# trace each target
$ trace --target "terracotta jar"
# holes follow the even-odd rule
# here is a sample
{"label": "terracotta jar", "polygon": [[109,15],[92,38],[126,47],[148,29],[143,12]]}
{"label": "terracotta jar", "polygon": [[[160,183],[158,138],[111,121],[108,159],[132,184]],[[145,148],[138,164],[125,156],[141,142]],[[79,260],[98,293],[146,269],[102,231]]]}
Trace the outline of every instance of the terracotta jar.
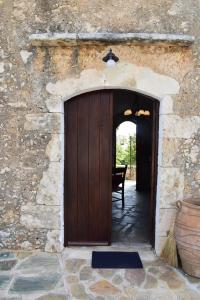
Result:
{"label": "terracotta jar", "polygon": [[182,266],[183,270],[188,274],[200,278],[200,199],[187,199],[189,200],[179,201],[177,203],[178,210],[175,222],[175,237],[178,249],[179,254],[181,258]]}

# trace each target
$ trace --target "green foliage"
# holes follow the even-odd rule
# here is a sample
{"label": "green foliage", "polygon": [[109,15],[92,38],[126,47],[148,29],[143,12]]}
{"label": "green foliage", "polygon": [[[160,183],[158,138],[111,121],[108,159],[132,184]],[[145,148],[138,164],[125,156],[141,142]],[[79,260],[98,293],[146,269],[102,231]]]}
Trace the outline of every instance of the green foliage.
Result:
{"label": "green foliage", "polygon": [[128,138],[120,136],[117,137],[116,150],[116,164],[119,165],[126,165],[124,164],[130,165],[134,165],[136,162],[136,137],[134,136],[129,136]]}

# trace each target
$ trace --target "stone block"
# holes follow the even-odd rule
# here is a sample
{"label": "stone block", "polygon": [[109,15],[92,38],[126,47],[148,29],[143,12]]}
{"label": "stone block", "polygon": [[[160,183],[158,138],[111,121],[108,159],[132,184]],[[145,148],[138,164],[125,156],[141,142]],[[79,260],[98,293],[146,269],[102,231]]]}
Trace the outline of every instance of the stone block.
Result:
{"label": "stone block", "polygon": [[141,284],[145,281],[146,273],[145,275],[145,271],[144,269],[140,269],[134,270],[134,269],[132,270],[126,270],[125,273],[125,278],[128,282],[134,286],[141,286]]}
{"label": "stone block", "polygon": [[172,209],[174,208],[167,209],[169,208],[162,208],[164,209],[160,209],[159,223],[157,227],[158,227],[158,232],[159,236],[167,236],[169,230],[171,225],[172,225],[175,219],[176,213],[176,208]]}
{"label": "stone block", "polygon": [[192,138],[193,134],[197,132],[200,126],[200,116],[191,116],[183,117],[176,115],[161,115],[160,118],[160,135],[165,138],[179,138],[188,139]]}
{"label": "stone block", "polygon": [[5,261],[0,260],[0,271],[6,271],[10,270],[16,265],[17,261],[18,260],[15,259],[11,260],[3,260]]}
{"label": "stone block", "polygon": [[28,131],[32,131],[37,130],[40,132],[45,133],[64,133],[63,131],[64,129],[62,125],[63,114],[59,113],[37,113],[35,114],[27,114],[26,116],[26,120],[24,124],[24,129]]}
{"label": "stone block", "polygon": [[86,300],[88,299],[88,295],[86,293],[84,285],[80,283],[73,283],[72,285],[71,283],[70,290],[71,288],[72,299],[79,299]]}
{"label": "stone block", "polygon": [[51,162],[55,162],[59,161],[64,160],[63,155],[63,151],[62,146],[64,143],[64,134],[52,134],[51,140],[49,142],[46,149],[46,154]]}
{"label": "stone block", "polygon": [[63,248],[63,244],[60,240],[60,236],[61,234],[59,230],[50,230],[49,232],[48,230],[47,237],[47,241],[45,247],[45,251],[50,252],[61,252]]}
{"label": "stone block", "polygon": [[167,270],[158,278],[161,280],[165,282],[166,282],[166,283],[170,289],[178,289],[184,286],[184,282],[183,279],[180,278],[177,273],[176,274],[174,270]]}
{"label": "stone block", "polygon": [[67,272],[71,273],[75,273],[79,271],[82,266],[86,264],[87,261],[84,259],[76,258],[78,259],[67,259],[65,262],[65,268]]}
{"label": "stone block", "polygon": [[36,300],[67,300],[68,298],[68,296],[63,294],[55,293],[51,293],[53,294],[47,294],[40,297],[36,298]]}
{"label": "stone block", "polygon": [[47,273],[59,272],[60,271],[60,267],[58,258],[56,254],[39,253],[39,254],[30,256],[23,261],[22,261],[20,265],[18,265],[17,270],[18,270],[23,274],[29,274],[40,273],[42,272],[46,274]]}
{"label": "stone block", "polygon": [[0,252],[0,261],[5,260],[14,259],[16,257],[14,252]]}
{"label": "stone block", "polygon": [[63,113],[64,111],[64,104],[61,97],[52,95],[50,95],[45,101],[45,103],[47,107],[49,112],[54,113]]}
{"label": "stone block", "polygon": [[105,280],[100,280],[90,286],[89,288],[93,293],[106,296],[119,294],[121,292],[119,288],[110,283],[109,281]]}
{"label": "stone block", "polygon": [[159,176],[160,186],[159,194],[160,200],[160,208],[170,208],[175,207],[175,204],[177,200],[181,200],[183,199],[184,185],[184,172],[179,168],[174,168],[171,167],[167,168],[159,168],[160,172]]}
{"label": "stone block", "polygon": [[0,275],[0,291],[3,290],[7,289],[8,285],[9,285],[12,278],[10,275]]}
{"label": "stone block", "polygon": [[158,142],[161,144],[162,142],[161,149],[163,151],[161,151],[158,164],[162,167],[176,167],[184,164],[184,159],[177,161],[177,157],[179,153],[179,148],[181,144],[182,140],[183,139],[173,138],[164,138]]}
{"label": "stone block", "polygon": [[63,189],[62,173],[63,169],[61,163],[57,162],[50,162],[47,170],[43,172],[43,175],[41,180],[40,181],[37,193],[36,200],[37,204],[50,205],[58,205],[63,202],[62,201]]}
{"label": "stone block", "polygon": [[16,255],[12,252],[1,252],[0,255],[0,271],[6,271],[10,270],[15,266],[17,262]]}
{"label": "stone block", "polygon": [[30,293],[35,292],[48,291],[54,289],[60,278],[60,276],[57,272],[53,274],[43,275],[27,277],[21,276],[17,277],[14,281],[10,289],[10,293],[17,293],[26,294],[30,295]]}
{"label": "stone block", "polygon": [[90,280],[93,278],[92,274],[93,276],[92,272],[93,274],[93,269],[91,267],[87,266],[86,266],[82,268],[80,272],[79,279],[80,277],[80,281]]}
{"label": "stone block", "polygon": [[144,285],[144,289],[149,289],[156,288],[158,286],[158,282],[156,278],[153,276],[149,274],[146,275],[146,280]]}
{"label": "stone block", "polygon": [[164,115],[173,114],[173,103],[174,101],[172,97],[168,95],[166,96],[164,96],[160,101],[160,108],[159,113],[160,115]]}
{"label": "stone block", "polygon": [[31,229],[35,228],[58,229],[60,228],[60,207],[58,206],[37,205],[23,205],[21,208],[21,212],[20,223],[26,227]]}

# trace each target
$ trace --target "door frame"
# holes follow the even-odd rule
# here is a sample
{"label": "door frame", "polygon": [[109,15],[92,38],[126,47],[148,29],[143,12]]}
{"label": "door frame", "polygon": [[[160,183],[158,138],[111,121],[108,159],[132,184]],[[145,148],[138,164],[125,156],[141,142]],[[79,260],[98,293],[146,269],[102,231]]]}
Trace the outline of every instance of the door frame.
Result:
{"label": "door frame", "polygon": [[[76,96],[85,94],[91,92],[96,92],[102,90],[110,90],[114,91],[119,90],[127,90],[127,91],[140,94],[147,98],[154,103],[156,103],[154,107],[155,108],[154,121],[154,131],[153,137],[154,143],[151,144],[154,146],[154,158],[152,161],[152,168],[153,172],[152,181],[152,187],[151,192],[153,196],[152,197],[152,204],[151,202],[152,211],[151,209],[152,215],[152,228],[151,226],[152,236],[151,243],[153,247],[155,247],[156,231],[156,210],[158,201],[157,200],[157,196],[159,187],[157,186],[158,178],[158,156],[159,144],[158,146],[159,138],[159,113],[160,99],[145,93],[142,91],[135,89],[126,88],[120,87],[112,87],[104,86],[97,88],[93,89],[89,89],[81,92],[76,93],[70,97],[65,101],[70,100],[71,100],[76,97]],[[65,235],[65,219],[66,211],[65,200],[64,203],[64,218],[63,222],[64,228],[64,247],[68,246],[66,242]],[[64,183],[65,181],[65,171],[66,165],[65,156],[65,152],[63,149],[64,153]],[[63,148],[65,149],[66,140],[65,139],[65,130],[64,133],[64,146]],[[65,198],[65,191],[64,193],[63,201]]]}

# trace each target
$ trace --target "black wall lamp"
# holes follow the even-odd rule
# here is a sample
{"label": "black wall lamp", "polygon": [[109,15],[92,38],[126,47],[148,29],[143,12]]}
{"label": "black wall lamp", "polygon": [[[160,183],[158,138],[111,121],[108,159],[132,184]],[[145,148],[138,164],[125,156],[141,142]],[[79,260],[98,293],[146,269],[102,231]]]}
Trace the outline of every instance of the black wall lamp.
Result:
{"label": "black wall lamp", "polygon": [[105,61],[108,67],[112,67],[116,65],[116,64],[119,60],[119,59],[112,51],[112,50],[111,48],[105,57],[103,57],[102,61],[103,59],[104,63]]}

